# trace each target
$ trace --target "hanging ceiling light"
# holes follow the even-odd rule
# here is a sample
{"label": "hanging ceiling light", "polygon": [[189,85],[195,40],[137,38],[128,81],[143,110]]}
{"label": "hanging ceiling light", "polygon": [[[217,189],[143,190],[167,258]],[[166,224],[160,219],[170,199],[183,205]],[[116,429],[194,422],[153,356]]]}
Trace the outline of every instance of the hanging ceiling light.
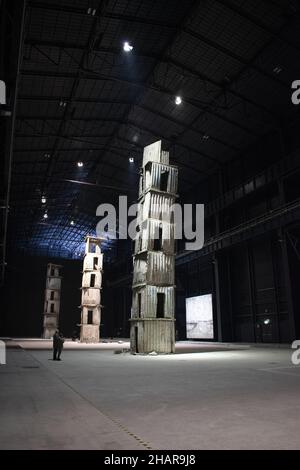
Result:
{"label": "hanging ceiling light", "polygon": [[48,215],[46,211],[43,216],[44,219],[47,219],[48,217]]}
{"label": "hanging ceiling light", "polygon": [[129,157],[129,161],[130,163],[134,163],[134,157]]}
{"label": "hanging ceiling light", "polygon": [[182,98],[180,96],[176,96],[175,99],[175,103],[176,105],[180,105],[182,102]]}
{"label": "hanging ceiling light", "polygon": [[82,166],[83,168],[83,162],[82,161],[78,161],[77,164],[77,166],[81,168]]}
{"label": "hanging ceiling light", "polygon": [[48,201],[47,200],[45,196],[42,196],[41,199],[41,203],[44,204]]}
{"label": "hanging ceiling light", "polygon": [[74,223],[74,220],[71,220],[70,222],[70,226],[71,224],[73,227]]}
{"label": "hanging ceiling light", "polygon": [[133,46],[131,45],[130,44],[130,43],[126,41],[127,42],[124,42],[123,46],[123,50],[126,52],[131,52],[133,50]]}

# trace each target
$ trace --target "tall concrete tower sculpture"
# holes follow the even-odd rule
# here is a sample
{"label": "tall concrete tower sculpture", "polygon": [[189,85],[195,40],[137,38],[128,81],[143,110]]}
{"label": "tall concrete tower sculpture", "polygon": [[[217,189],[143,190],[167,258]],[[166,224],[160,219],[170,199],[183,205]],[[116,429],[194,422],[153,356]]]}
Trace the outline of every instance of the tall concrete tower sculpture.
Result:
{"label": "tall concrete tower sculpture", "polygon": [[49,263],[47,266],[47,273],[45,294],[44,311],[43,334],[43,338],[48,339],[52,338],[53,335],[59,326],[60,299],[61,293],[61,282],[62,278],[60,273],[62,266],[60,265]]}
{"label": "tall concrete tower sculpture", "polygon": [[86,246],[83,264],[82,288],[81,315],[80,341],[83,342],[90,343],[99,342],[99,332],[101,320],[101,291],[102,279],[103,255],[101,252],[101,245],[102,239],[88,236],[86,238]]}
{"label": "tall concrete tower sculpture", "polygon": [[154,351],[158,353],[174,353],[175,345],[175,256],[174,233],[174,215],[171,209],[175,201],[177,191],[178,171],[177,167],[169,165],[169,153],[161,150],[161,140],[144,148],[143,161],[140,178],[139,195],[138,226],[139,230],[135,241],[134,256],[133,291],[130,340],[131,344],[131,351],[137,353],[148,353]]}

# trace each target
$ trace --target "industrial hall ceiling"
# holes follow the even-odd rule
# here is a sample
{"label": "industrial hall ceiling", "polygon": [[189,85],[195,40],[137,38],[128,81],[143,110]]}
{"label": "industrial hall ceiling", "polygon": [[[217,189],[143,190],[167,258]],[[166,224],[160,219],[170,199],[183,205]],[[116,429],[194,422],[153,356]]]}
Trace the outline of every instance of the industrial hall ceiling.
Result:
{"label": "industrial hall ceiling", "polygon": [[79,257],[85,234],[94,232],[96,224],[96,207],[103,202],[114,202],[119,194],[128,195],[131,201],[137,197],[138,177],[143,147],[161,138],[165,149],[170,151],[170,161],[179,166],[179,191],[181,195],[190,191],[197,184],[217,172],[229,161],[240,158],[247,149],[274,130],[294,119],[297,109],[291,102],[291,84],[297,77],[300,54],[300,11],[297,2],[274,0],[183,0],[109,0],[105,1],[77,0],[27,0],[26,4],[16,114],[9,222],[9,244],[25,251],[54,256]]}

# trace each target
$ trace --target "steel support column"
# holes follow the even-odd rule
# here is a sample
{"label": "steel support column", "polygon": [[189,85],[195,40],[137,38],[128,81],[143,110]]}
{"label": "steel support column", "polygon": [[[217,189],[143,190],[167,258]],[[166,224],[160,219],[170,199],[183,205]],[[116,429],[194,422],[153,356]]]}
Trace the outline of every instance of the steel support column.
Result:
{"label": "steel support column", "polygon": [[286,231],[281,228],[280,231],[281,242],[282,252],[283,264],[285,284],[287,300],[288,308],[288,314],[290,330],[290,334],[291,340],[296,339],[295,315],[293,298],[290,271],[289,254],[288,256],[287,238]]}
{"label": "steel support column", "polygon": [[222,325],[221,305],[220,286],[220,280],[219,265],[219,261],[217,256],[215,256],[213,261],[214,273],[215,298],[217,319],[217,340],[221,342],[222,340],[223,342]]}
{"label": "steel support column", "polygon": [[255,291],[255,279],[253,269],[253,256],[252,249],[249,243],[247,243],[247,249],[248,271],[248,279],[249,293],[251,309],[253,326],[253,338],[254,342],[257,342],[257,319]]}
{"label": "steel support column", "polygon": [[1,48],[1,55],[5,55],[1,59],[0,63],[1,65],[0,78],[5,80],[7,84],[7,107],[5,115],[1,115],[0,120],[6,120],[2,123],[4,127],[4,141],[0,144],[5,146],[4,151],[4,158],[3,179],[2,183],[4,189],[2,206],[3,210],[1,233],[1,239],[0,284],[3,285],[6,263],[7,230],[8,224],[10,193],[12,168],[13,148],[13,142],[16,114],[17,97],[22,48],[23,31],[25,16],[25,0],[18,1],[14,0],[8,1],[2,1],[0,5],[0,14],[3,19],[1,26],[5,23],[4,36],[1,40],[6,45],[4,49]]}

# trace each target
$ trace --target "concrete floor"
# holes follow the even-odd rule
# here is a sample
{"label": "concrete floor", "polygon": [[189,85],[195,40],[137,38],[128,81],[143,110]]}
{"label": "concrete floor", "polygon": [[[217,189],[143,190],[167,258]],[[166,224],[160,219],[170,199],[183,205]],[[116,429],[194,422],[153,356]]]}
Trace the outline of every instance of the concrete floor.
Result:
{"label": "concrete floor", "polygon": [[114,354],[114,350],[128,347],[127,343],[102,343],[96,346],[82,345],[67,341],[61,362],[51,361],[50,341],[22,341],[16,340],[7,351],[7,365],[0,365],[0,449],[197,449],[300,449],[300,366],[294,366],[291,362],[291,348],[262,348],[199,344],[185,342],[178,344],[177,354],[168,356],[132,356],[126,353]]}

